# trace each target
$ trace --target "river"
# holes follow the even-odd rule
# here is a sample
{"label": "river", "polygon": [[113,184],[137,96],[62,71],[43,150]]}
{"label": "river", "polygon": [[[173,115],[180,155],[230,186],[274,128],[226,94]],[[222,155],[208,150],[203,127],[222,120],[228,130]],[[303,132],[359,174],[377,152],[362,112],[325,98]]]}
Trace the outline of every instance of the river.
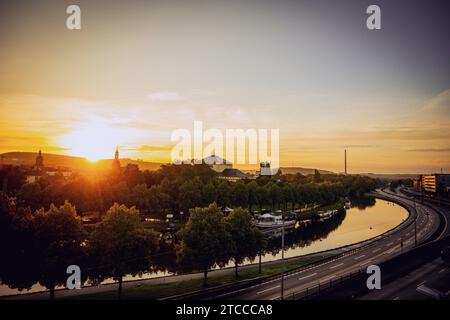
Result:
{"label": "river", "polygon": [[[369,239],[379,235],[397,226],[408,217],[408,213],[406,209],[392,202],[379,199],[372,199],[360,205],[356,204],[349,209],[344,213],[332,218],[328,221],[306,228],[300,228],[286,235],[286,242],[285,258],[293,257],[336,248]],[[281,251],[280,249],[281,239],[275,239],[269,245],[272,251],[261,256],[263,262],[276,260],[281,258]],[[0,296],[20,293],[17,289],[11,289],[4,285],[0,285]],[[167,271],[160,271],[153,273],[144,274],[141,278],[151,278],[171,274]],[[39,285],[34,285],[30,291],[22,291],[22,293],[41,291],[45,289]],[[127,276],[125,280],[137,279],[136,277]]]}

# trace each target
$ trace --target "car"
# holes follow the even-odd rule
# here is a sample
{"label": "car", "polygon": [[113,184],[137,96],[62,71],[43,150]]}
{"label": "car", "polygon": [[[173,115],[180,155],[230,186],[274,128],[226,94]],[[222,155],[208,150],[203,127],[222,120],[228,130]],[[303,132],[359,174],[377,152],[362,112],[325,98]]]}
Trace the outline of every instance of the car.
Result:
{"label": "car", "polygon": [[441,251],[441,257],[444,262],[445,263],[449,265],[450,265],[450,246],[447,247]]}

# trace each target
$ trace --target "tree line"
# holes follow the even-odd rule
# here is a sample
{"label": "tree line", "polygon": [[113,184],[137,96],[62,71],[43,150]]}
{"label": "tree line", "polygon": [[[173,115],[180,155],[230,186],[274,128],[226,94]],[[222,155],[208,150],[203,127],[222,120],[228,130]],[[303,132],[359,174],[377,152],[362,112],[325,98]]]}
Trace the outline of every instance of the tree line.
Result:
{"label": "tree line", "polygon": [[371,178],[360,176],[322,175],[317,171],[315,175],[305,176],[300,174],[292,175],[279,175],[272,177],[261,177],[255,180],[244,180],[236,182],[230,182],[219,178],[215,172],[205,165],[165,165],[156,171],[125,170],[118,173],[110,173],[94,179],[81,175],[76,175],[68,179],[60,176],[44,177],[33,183],[25,184],[14,192],[19,205],[36,210],[40,208],[49,208],[50,204],[62,205],[68,199],[81,212],[106,212],[115,202],[136,207],[144,214],[154,214],[162,216],[169,212],[176,214],[182,211],[187,213],[190,208],[207,206],[215,201],[220,207],[245,207],[251,212],[264,208],[289,210],[315,203],[323,204],[336,202],[340,197],[347,196],[359,197],[374,188],[379,182]]}
{"label": "tree line", "polygon": [[[0,267],[0,278],[2,283],[19,290],[28,289],[37,283],[47,288],[52,299],[56,287],[65,285],[68,276],[65,271],[69,265],[79,265],[82,271],[83,282],[88,280],[95,285],[110,277],[118,282],[118,298],[122,298],[122,284],[124,275],[138,275],[155,270],[154,257],[158,254],[160,235],[153,230],[145,228],[140,219],[140,213],[138,208],[115,204],[107,211],[102,220],[91,229],[85,228],[73,205],[67,201],[59,207],[52,204],[48,210],[39,209],[35,211],[18,207],[4,194],[0,192],[0,249],[3,255]],[[251,214],[245,209],[238,208],[225,218],[219,207],[214,203],[207,207],[191,209],[189,221],[177,234],[176,250],[177,262],[183,271],[204,271],[204,282],[206,286],[208,270],[216,266],[223,266],[230,260],[234,261],[236,278],[238,274],[238,265],[248,258],[252,260],[263,250],[267,243],[263,234],[251,224]]]}

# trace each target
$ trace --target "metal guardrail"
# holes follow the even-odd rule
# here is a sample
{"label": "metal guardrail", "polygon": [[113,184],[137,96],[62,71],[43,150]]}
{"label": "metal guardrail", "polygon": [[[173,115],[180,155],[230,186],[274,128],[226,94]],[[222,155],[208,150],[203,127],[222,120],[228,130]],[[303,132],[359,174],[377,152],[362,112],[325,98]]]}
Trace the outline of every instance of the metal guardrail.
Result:
{"label": "metal guardrail", "polygon": [[[231,294],[242,291],[252,286],[258,285],[277,279],[281,277],[281,272],[273,275],[244,280],[233,283],[195,291],[163,298],[160,300],[166,300],[211,299],[217,297],[225,297]],[[284,272],[284,276],[286,276],[314,268],[352,254],[370,245],[377,240],[390,237],[392,233],[406,228],[413,224],[417,217],[417,213],[413,218],[408,220],[383,234],[367,240],[341,247],[341,249],[348,247],[359,245],[359,246],[332,256],[321,259],[312,263],[294,268]],[[395,202],[409,211],[408,204],[396,198]],[[390,202],[395,200],[389,199]]]}

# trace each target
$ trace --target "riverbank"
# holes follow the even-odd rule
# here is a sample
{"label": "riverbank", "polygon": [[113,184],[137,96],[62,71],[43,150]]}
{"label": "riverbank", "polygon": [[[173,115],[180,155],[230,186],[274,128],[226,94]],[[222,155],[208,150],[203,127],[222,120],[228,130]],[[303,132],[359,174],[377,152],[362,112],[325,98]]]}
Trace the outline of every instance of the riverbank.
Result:
{"label": "riverbank", "polygon": [[[154,286],[166,294],[185,292],[199,287],[202,283],[203,273],[188,273],[190,274],[173,275],[161,277],[145,279],[140,279],[124,282],[124,294],[127,295],[127,290],[131,290],[133,297],[136,297],[136,292],[145,292],[145,295],[156,297],[154,291],[150,287]],[[286,258],[285,263],[293,267],[315,262],[322,259],[348,251],[363,245],[368,244],[389,232],[400,227],[406,220],[389,230],[372,238],[327,250],[301,255]],[[99,299],[114,298],[117,285],[113,284],[104,284],[100,286],[90,287],[85,287],[81,290],[72,291],[66,290],[57,290],[56,294],[56,298],[68,298],[70,297],[83,299],[93,294],[100,294]],[[258,274],[258,264],[256,263],[240,266],[240,276],[238,280],[249,279],[263,275],[271,274],[275,274],[277,270],[279,271],[280,261],[276,259],[271,261],[263,262],[263,274]],[[208,276],[209,286],[235,282],[234,275],[234,270],[231,266],[228,268],[211,270]],[[27,294],[17,295],[9,298],[16,299],[48,299],[48,292],[40,292]],[[394,205],[391,202],[390,206]]]}

